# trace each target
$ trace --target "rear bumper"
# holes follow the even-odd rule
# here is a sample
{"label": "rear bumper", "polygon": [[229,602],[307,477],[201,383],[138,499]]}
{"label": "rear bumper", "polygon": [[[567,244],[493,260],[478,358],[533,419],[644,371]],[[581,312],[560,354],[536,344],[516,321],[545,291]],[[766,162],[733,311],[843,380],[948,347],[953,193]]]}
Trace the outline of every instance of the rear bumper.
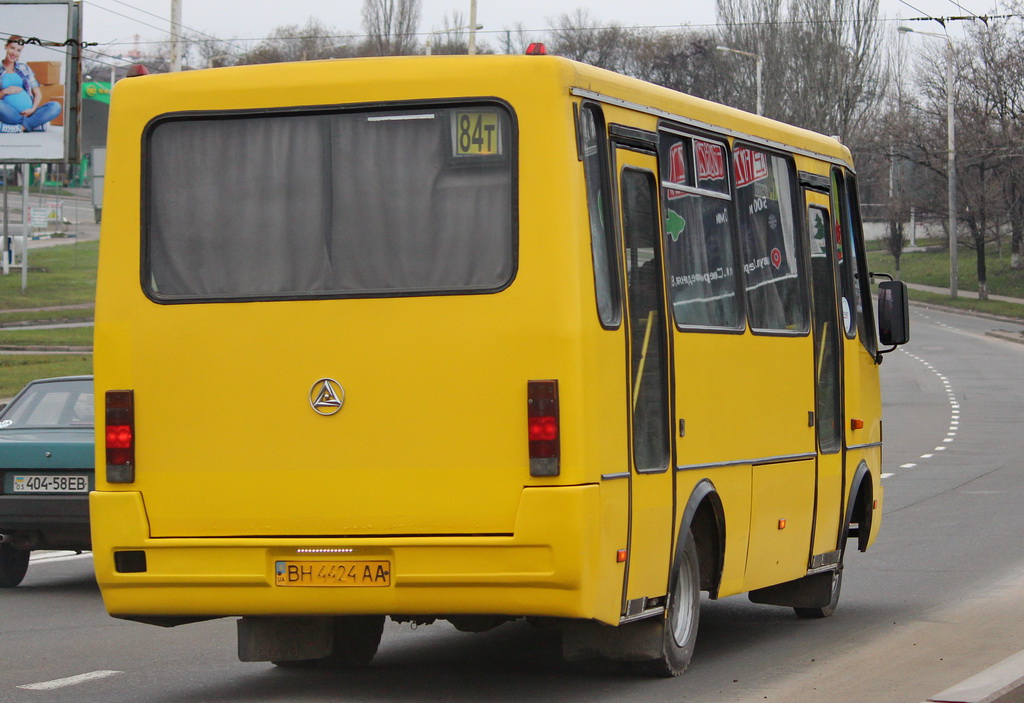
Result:
{"label": "rear bumper", "polygon": [[[601,524],[600,487],[593,485],[524,489],[514,534],[477,536],[261,538],[149,538],[143,495],[132,492],[95,492],[91,494],[94,563],[107,610],[119,617],[180,617],[355,614],[426,615],[476,614],[594,618],[617,623],[622,584],[621,571],[616,585],[613,573],[602,575],[597,554]],[[388,561],[392,585],[385,587],[284,587],[275,585],[276,561],[322,561],[333,559],[350,561]],[[145,573],[119,573],[115,567],[115,551],[145,551]],[[620,567],[612,558],[604,560],[612,571]]]}
{"label": "rear bumper", "polygon": [[0,496],[0,533],[19,535],[31,534],[32,548],[75,549],[90,549],[89,501],[85,495],[63,496],[45,496],[18,495],[14,496]]}

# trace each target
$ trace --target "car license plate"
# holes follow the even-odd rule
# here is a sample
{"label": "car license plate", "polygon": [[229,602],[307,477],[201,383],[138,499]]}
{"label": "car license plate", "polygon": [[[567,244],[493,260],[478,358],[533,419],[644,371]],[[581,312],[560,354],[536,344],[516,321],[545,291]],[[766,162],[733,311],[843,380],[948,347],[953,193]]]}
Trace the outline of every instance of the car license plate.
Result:
{"label": "car license plate", "polygon": [[390,561],[276,561],[275,566],[275,578],[277,586],[366,587],[390,587]]}
{"label": "car license plate", "polygon": [[35,474],[15,474],[12,483],[13,493],[89,493],[89,480],[87,475],[57,475]]}

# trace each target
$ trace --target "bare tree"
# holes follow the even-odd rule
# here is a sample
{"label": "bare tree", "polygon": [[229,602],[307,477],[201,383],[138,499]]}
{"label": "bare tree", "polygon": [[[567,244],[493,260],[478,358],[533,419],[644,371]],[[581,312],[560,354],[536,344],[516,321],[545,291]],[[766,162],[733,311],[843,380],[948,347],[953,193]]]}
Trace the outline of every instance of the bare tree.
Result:
{"label": "bare tree", "polygon": [[[759,55],[763,62],[763,93],[766,116],[779,117],[777,106],[785,102],[786,78],[780,74],[785,63],[784,8],[782,0],[716,0],[716,11],[721,24],[720,43],[732,49]],[[729,55],[728,60],[720,65],[726,69],[718,75],[724,84],[725,102],[730,105],[753,112],[756,106],[755,61],[749,57]]]}
{"label": "bare tree", "polygon": [[397,55],[406,55],[414,53],[417,43],[416,34],[420,18],[421,0],[363,0],[362,13],[362,22],[366,37],[365,53],[378,56]]}
{"label": "bare tree", "polygon": [[[443,26],[441,30],[432,31],[426,41],[429,53],[437,55],[467,55],[469,47],[468,36],[469,21],[459,10],[451,13],[446,12],[443,19]],[[478,40],[476,44],[476,53],[481,54],[493,53],[492,49]]]}
{"label": "bare tree", "polygon": [[520,55],[525,53],[530,44],[537,42],[543,42],[544,38],[539,35],[530,35],[522,22],[516,24],[511,28],[505,28],[499,36],[499,48],[501,53],[509,55]]}
{"label": "bare tree", "polygon": [[243,64],[255,64],[335,58],[355,55],[355,44],[353,39],[339,34],[332,28],[324,24],[318,19],[310,17],[304,26],[294,25],[286,25],[275,28],[267,38],[262,41],[237,61]]}
{"label": "bare tree", "polygon": [[551,27],[550,50],[554,53],[581,62],[619,72],[624,64],[625,31],[617,24],[604,26],[585,9],[579,8],[570,13],[564,13],[556,18]]}
{"label": "bare tree", "polygon": [[970,60],[965,66],[964,79],[972,89],[965,94],[967,115],[977,122],[980,135],[972,130],[971,137],[988,136],[988,143],[982,146],[986,159],[997,177],[1002,209],[1011,231],[1011,268],[1024,269],[1024,140],[1024,31],[1003,21],[993,20],[986,24],[974,27],[970,33],[971,45]]}
{"label": "bare tree", "polygon": [[[760,55],[764,63],[764,94],[765,114],[789,123],[826,133],[840,135],[848,142],[856,142],[868,127],[868,121],[884,96],[883,41],[878,0],[790,0],[786,6],[781,0],[717,0],[718,16],[723,25],[722,41],[731,48]],[[754,65],[741,70],[735,62],[733,74],[745,97],[743,108],[753,106]]]}
{"label": "bare tree", "polygon": [[204,37],[195,39],[195,49],[199,62],[199,67],[204,68],[229,66],[239,64],[248,52],[240,47],[236,42],[223,40],[212,37]]}
{"label": "bare tree", "polygon": [[726,103],[730,95],[727,91],[728,84],[719,78],[724,73],[723,64],[728,63],[728,58],[716,51],[717,37],[708,32],[690,31],[661,32],[653,30],[627,29],[624,33],[624,43],[621,69],[624,73],[659,85],[700,97]]}

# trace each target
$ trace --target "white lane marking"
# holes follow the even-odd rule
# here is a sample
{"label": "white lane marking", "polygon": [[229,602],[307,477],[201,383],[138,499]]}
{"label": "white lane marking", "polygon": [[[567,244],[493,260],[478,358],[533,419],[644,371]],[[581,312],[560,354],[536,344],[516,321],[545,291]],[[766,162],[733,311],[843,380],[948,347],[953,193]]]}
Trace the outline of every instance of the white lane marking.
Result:
{"label": "white lane marking", "polygon": [[884,473],[880,475],[882,479],[886,479],[895,475],[894,473]]}
{"label": "white lane marking", "polygon": [[65,561],[92,558],[92,552],[86,552],[78,554],[71,552],[33,552],[30,558],[30,562],[34,564],[43,563],[60,562]]}
{"label": "white lane marking", "polygon": [[54,690],[112,676],[123,673],[122,671],[102,670],[91,672],[74,676],[43,682],[18,686],[18,688],[28,690]]}
{"label": "white lane marking", "polygon": [[[919,460],[931,459],[939,452],[945,451],[948,445],[954,442],[958,432],[960,424],[961,407],[949,377],[941,373],[929,362],[917,355],[902,349],[900,351],[921,364],[930,371],[940,380],[945,391],[950,408],[950,419],[946,437],[942,439],[942,446],[937,446],[929,453],[920,455]],[[900,465],[900,468],[915,468],[915,463]]]}

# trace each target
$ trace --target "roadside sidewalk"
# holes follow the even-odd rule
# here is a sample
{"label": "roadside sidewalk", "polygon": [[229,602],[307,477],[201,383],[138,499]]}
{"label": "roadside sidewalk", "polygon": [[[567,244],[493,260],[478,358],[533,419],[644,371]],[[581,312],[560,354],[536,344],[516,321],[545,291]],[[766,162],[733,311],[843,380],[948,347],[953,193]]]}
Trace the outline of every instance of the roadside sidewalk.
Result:
{"label": "roadside sidewalk", "polygon": [[[1024,699],[1024,652],[1019,652],[1024,630],[1024,608],[1020,607],[1024,592],[1024,571],[1019,573],[974,594],[955,606],[936,608],[917,623],[879,627],[874,637],[850,643],[846,649],[810,667],[794,667],[794,672],[756,689],[758,700],[770,703],[819,703],[826,699],[838,703],[913,703],[924,699],[929,703],[1021,703]],[[749,702],[755,698],[748,696],[728,700]]]}
{"label": "roadside sidewalk", "polygon": [[[948,295],[950,289],[948,288],[911,283],[907,283],[908,288],[942,295]],[[1024,305],[1024,299],[1000,295],[989,294],[988,299]],[[964,298],[971,299],[978,299],[979,295],[976,291],[959,290],[958,295]]]}

